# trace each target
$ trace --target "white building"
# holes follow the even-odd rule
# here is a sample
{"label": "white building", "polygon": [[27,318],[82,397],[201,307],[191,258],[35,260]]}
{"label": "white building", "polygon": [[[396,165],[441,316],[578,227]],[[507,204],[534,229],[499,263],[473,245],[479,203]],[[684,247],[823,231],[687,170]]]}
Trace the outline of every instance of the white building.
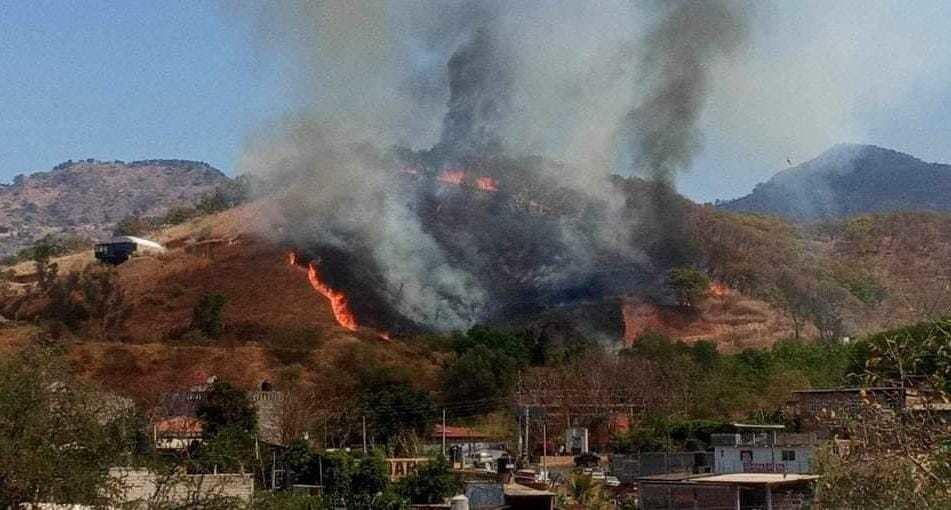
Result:
{"label": "white building", "polygon": [[714,447],[714,473],[812,473],[812,462],[813,450],[817,442],[815,434],[783,433],[784,425],[756,425],[734,424],[735,433],[723,434],[713,434],[710,439]]}

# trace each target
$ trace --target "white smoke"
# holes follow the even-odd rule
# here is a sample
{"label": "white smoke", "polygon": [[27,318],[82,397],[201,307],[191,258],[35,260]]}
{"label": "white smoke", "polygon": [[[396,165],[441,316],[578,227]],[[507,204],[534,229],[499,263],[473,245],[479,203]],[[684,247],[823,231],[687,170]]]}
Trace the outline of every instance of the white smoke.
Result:
{"label": "white smoke", "polygon": [[[695,126],[722,56],[731,53],[744,37],[745,11],[728,0],[647,4],[617,0],[591,3],[562,0],[503,1],[421,0],[403,2],[370,0],[302,1],[249,3],[238,8],[269,52],[275,53],[300,93],[310,97],[308,112],[297,114],[250,142],[241,170],[285,179],[287,223],[294,225],[293,236],[340,247],[370,246],[394,307],[413,320],[437,327],[456,328],[478,321],[488,296],[468,263],[451,258],[421,223],[413,200],[390,196],[391,146],[430,149],[447,161],[505,154],[517,157],[539,154],[566,164],[537,166],[545,177],[600,204],[589,223],[594,233],[576,232],[577,226],[566,226],[558,234],[566,254],[565,267],[539,268],[550,280],[586,265],[585,243],[593,236],[600,248],[632,251],[632,234],[641,218],[632,217],[624,195],[605,182],[623,158],[637,162],[637,171],[666,182],[672,172],[686,166],[697,148]],[[467,257],[479,257],[478,249],[462,247]]]}

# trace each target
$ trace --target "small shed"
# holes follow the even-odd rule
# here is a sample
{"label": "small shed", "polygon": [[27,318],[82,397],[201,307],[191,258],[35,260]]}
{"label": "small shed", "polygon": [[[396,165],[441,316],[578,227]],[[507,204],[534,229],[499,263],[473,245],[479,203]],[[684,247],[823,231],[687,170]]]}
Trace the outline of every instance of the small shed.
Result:
{"label": "small shed", "polygon": [[155,255],[165,253],[166,249],[161,244],[150,240],[132,236],[120,236],[95,245],[95,256],[97,260],[108,264],[117,265],[123,263],[131,257],[137,255]]}

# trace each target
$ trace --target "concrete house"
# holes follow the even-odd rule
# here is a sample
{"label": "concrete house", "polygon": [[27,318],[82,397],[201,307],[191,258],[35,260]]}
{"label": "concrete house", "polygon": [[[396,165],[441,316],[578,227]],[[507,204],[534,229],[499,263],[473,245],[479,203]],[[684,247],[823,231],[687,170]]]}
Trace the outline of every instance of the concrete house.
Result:
{"label": "concrete house", "polygon": [[640,499],[638,508],[642,510],[675,510],[698,509],[747,510],[802,510],[808,508],[813,496],[813,484],[819,477],[815,475],[764,473],[736,473],[732,474],[694,475],[673,474],[639,478],[638,485]]}
{"label": "concrete house", "polygon": [[714,448],[714,473],[811,473],[813,451],[818,442],[815,434],[785,433],[783,425],[760,425],[732,424],[737,432],[722,434],[711,434],[711,441]]}

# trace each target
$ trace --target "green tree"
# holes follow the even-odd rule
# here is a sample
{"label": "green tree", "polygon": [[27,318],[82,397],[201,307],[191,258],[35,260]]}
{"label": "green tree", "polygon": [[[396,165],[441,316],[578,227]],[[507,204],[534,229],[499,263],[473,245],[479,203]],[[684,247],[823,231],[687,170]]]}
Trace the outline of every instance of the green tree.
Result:
{"label": "green tree", "polygon": [[21,353],[0,360],[0,450],[0,508],[19,508],[23,505],[41,503],[65,503],[107,506],[113,501],[117,491],[116,481],[108,476],[108,468],[122,462],[128,453],[125,448],[135,443],[134,438],[122,437],[127,428],[112,425],[121,415],[108,409],[96,396],[92,390],[74,378],[65,361],[57,353],[38,347],[32,347]]}
{"label": "green tree", "polygon": [[218,429],[206,440],[200,444],[194,457],[194,465],[204,472],[235,472],[244,473],[251,472],[255,463],[255,447],[254,434],[238,425],[229,425]]}
{"label": "green tree", "polygon": [[332,510],[333,508],[326,499],[318,496],[288,491],[279,491],[275,492],[267,491],[261,491],[255,494],[251,510]]}
{"label": "green tree", "polygon": [[290,443],[283,455],[283,460],[289,472],[289,477],[290,483],[294,483],[313,484],[319,478],[317,457],[313,454],[310,446],[305,439],[297,439]]}
{"label": "green tree", "polygon": [[371,367],[364,371],[358,391],[358,406],[367,419],[368,433],[380,445],[395,445],[397,440],[408,435],[422,436],[431,433],[437,412],[435,403],[428,391],[414,388],[410,383],[407,375],[389,368]]}
{"label": "green tree", "polygon": [[220,431],[229,428],[245,432],[253,435],[257,429],[257,421],[256,412],[250,400],[245,392],[224,381],[216,381],[211,386],[204,399],[197,408],[196,415],[204,422],[204,436],[209,439],[213,437]]}
{"label": "green tree", "polygon": [[418,468],[416,472],[401,480],[398,492],[412,504],[427,504],[442,503],[444,499],[453,495],[461,489],[461,483],[452,470],[445,456],[439,455]]}
{"label": "green tree", "polygon": [[672,269],[668,278],[668,284],[674,292],[679,303],[683,306],[691,307],[696,305],[701,299],[707,295],[711,282],[710,278],[705,274],[699,270],[691,266],[684,266]]}
{"label": "green tree", "polygon": [[350,482],[350,500],[347,508],[371,510],[377,508],[376,501],[387,489],[389,484],[388,469],[382,453],[374,451],[358,460],[353,469]]}
{"label": "green tree", "polygon": [[193,309],[193,314],[191,327],[196,330],[200,331],[209,338],[218,338],[222,331],[222,322],[221,318],[222,310],[227,300],[222,294],[214,293],[203,295]]}
{"label": "green tree", "polygon": [[443,375],[443,393],[447,402],[459,403],[464,402],[481,401],[486,403],[482,408],[474,408],[471,412],[475,414],[491,410],[502,404],[503,398],[509,395],[513,389],[519,368],[518,362],[503,351],[494,351],[482,343],[470,349],[450,363]]}
{"label": "green tree", "polygon": [[390,489],[388,471],[382,453],[377,450],[368,455],[357,459],[344,452],[326,453],[322,455],[324,492],[329,501],[352,510],[399,510],[405,507],[404,501]]}
{"label": "green tree", "polygon": [[492,351],[501,352],[515,360],[520,364],[527,364],[531,358],[528,343],[522,336],[479,326],[472,328],[463,334],[457,334],[454,338],[454,347],[457,353],[461,355],[478,346],[484,346]]}

